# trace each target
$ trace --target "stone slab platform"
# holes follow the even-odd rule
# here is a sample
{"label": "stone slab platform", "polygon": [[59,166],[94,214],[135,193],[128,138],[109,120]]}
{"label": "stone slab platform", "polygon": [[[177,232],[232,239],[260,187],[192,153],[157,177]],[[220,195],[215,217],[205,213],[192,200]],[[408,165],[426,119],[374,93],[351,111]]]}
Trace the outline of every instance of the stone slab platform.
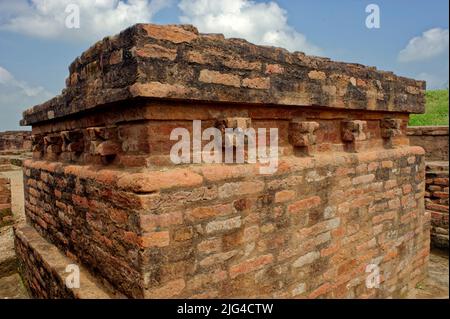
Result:
{"label": "stone slab platform", "polygon": [[[27,267],[26,265],[20,264],[25,283],[29,289],[33,296],[37,296],[49,298],[66,298],[89,299],[108,299],[111,297],[110,293],[97,282],[88,272],[84,267],[79,266],[80,272],[80,288],[68,288],[65,284],[66,279],[70,272],[66,272],[66,266],[73,264],[77,265],[75,261],[64,255],[53,245],[49,243],[38,234],[38,232],[31,227],[26,225],[19,225],[15,227],[15,240],[16,250],[20,260],[34,262],[33,267]],[[26,258],[23,258],[24,255],[30,255]]]}
{"label": "stone slab platform", "polygon": [[0,229],[0,277],[8,276],[12,274],[17,271],[17,259],[15,254],[14,247],[13,232],[12,227],[5,227]]}
{"label": "stone slab platform", "polygon": [[15,273],[5,277],[0,278],[0,299],[28,299],[29,297],[26,289],[23,284],[19,274]]}

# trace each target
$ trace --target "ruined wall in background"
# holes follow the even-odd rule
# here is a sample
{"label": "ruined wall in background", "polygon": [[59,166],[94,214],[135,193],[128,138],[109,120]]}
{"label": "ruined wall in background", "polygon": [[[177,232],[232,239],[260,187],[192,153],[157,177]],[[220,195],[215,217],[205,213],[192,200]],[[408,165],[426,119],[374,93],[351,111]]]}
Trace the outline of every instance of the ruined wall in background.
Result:
{"label": "ruined wall in background", "polygon": [[437,247],[444,248],[449,248],[449,225],[448,221],[449,213],[449,159],[448,155],[449,143],[449,126],[418,126],[416,127],[408,127],[407,133],[410,139],[411,145],[417,145],[425,148],[426,172],[426,182],[425,205],[431,216],[431,244]]}
{"label": "ruined wall in background", "polygon": [[6,131],[4,132],[0,132],[0,151],[31,151],[31,131]]}
{"label": "ruined wall in background", "polygon": [[441,248],[449,248],[449,167],[448,162],[428,162],[426,166],[426,182],[425,203],[425,207],[429,212],[431,216],[431,243],[435,246]]}
{"label": "ruined wall in background", "polygon": [[447,161],[448,163],[449,157],[448,151],[449,147],[449,126],[409,126],[407,131],[407,135],[409,136],[411,145],[421,146],[425,149],[427,161]]}

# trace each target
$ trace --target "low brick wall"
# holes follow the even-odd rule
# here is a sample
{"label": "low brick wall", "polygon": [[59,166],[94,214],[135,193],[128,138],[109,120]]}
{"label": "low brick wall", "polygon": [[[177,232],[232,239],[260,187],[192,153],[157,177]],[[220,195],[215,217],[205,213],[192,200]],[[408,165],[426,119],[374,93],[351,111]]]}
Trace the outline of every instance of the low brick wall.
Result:
{"label": "low brick wall", "polygon": [[431,162],[427,164],[426,177],[425,207],[431,215],[431,242],[433,246],[441,248],[449,248],[449,173],[448,169],[449,167],[448,163]]}
{"label": "low brick wall", "polygon": [[421,146],[425,149],[426,153],[426,161],[448,161],[449,159],[448,149],[449,149],[449,126],[409,126],[407,130],[407,135],[409,136],[411,145]]}
{"label": "low brick wall", "polygon": [[10,178],[0,177],[0,227],[1,227],[12,224],[13,220],[13,218],[11,208],[11,191]]}
{"label": "low brick wall", "polygon": [[19,261],[19,267],[26,286],[33,296],[40,298],[75,298],[90,299],[97,298],[106,299],[110,297],[109,293],[100,288],[100,284],[82,267],[80,269],[80,284],[79,288],[68,288],[65,282],[71,271],[66,271],[66,267],[74,263],[71,259],[64,255],[53,245],[44,240],[34,229],[28,226],[20,224],[15,226],[15,248]]}

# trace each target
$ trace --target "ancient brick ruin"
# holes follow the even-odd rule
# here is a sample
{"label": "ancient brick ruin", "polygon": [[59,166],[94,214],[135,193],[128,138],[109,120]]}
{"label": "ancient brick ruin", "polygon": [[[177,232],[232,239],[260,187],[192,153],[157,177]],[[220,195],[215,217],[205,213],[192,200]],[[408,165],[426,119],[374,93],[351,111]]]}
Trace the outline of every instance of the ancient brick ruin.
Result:
{"label": "ancient brick ruin", "polygon": [[[240,39],[227,39],[217,34],[199,34],[193,26],[163,26],[139,24],[94,45],[72,63],[66,88],[60,96],[24,112],[22,125],[32,125],[33,159],[24,162],[26,224],[15,228],[16,246],[24,279],[35,297],[65,297],[204,298],[233,297],[305,298],[382,298],[403,296],[426,275],[429,250],[429,218],[424,209],[424,149],[410,145],[406,132],[409,113],[424,112],[424,83],[356,64],[347,64],[277,48],[257,46]],[[274,174],[260,174],[260,163],[228,164],[173,164],[168,155],[175,141],[169,139],[173,128],[183,127],[192,133],[192,120],[201,120],[204,127],[278,128],[279,168]],[[65,267],[72,263],[81,266],[81,288],[70,288],[65,285]],[[379,287],[368,286],[366,280],[374,266],[381,274]]]}
{"label": "ancient brick ruin", "polygon": [[418,126],[416,127],[409,127],[407,133],[410,138],[411,144],[420,146],[424,148],[426,152],[426,180],[425,207],[431,216],[431,242],[433,246],[440,248],[449,248],[449,159],[448,155],[449,143],[449,126]]}
{"label": "ancient brick ruin", "polygon": [[31,131],[7,131],[3,132],[0,132],[0,152],[5,151],[31,151]]}

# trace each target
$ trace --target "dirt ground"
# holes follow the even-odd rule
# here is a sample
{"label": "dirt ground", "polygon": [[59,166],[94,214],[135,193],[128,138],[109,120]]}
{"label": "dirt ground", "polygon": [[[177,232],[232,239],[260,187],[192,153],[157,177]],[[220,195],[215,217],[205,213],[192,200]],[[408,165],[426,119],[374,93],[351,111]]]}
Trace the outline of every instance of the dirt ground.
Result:
{"label": "dirt ground", "polygon": [[21,168],[16,168],[12,170],[4,172],[0,172],[0,176],[4,176],[5,177],[10,178],[11,182],[12,208],[13,213],[16,220],[20,220],[24,219],[24,203],[23,180],[23,173]]}
{"label": "dirt ground", "polygon": [[446,251],[436,249],[432,249],[430,256],[428,274],[427,279],[417,285],[415,289],[408,294],[408,299],[428,299],[432,298],[447,299],[449,298],[449,253]]}

